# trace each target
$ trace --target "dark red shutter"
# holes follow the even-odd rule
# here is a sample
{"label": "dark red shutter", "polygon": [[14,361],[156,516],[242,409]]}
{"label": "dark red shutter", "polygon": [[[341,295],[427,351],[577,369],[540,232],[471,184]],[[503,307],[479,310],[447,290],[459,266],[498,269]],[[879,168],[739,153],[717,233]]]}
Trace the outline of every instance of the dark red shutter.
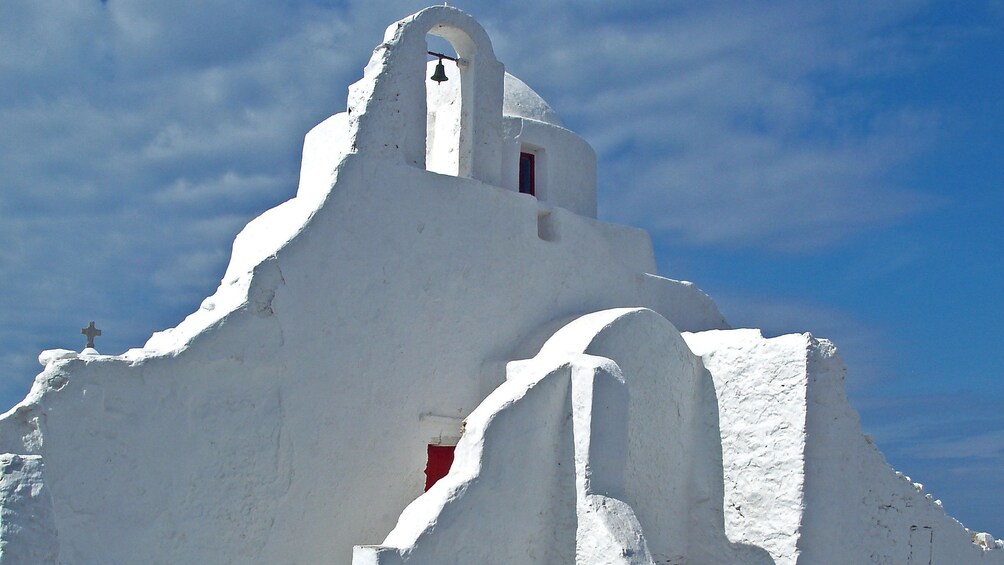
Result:
{"label": "dark red shutter", "polygon": [[448,473],[453,461],[455,446],[437,445],[428,445],[428,461],[426,469],[426,481],[425,490],[427,491],[440,479]]}

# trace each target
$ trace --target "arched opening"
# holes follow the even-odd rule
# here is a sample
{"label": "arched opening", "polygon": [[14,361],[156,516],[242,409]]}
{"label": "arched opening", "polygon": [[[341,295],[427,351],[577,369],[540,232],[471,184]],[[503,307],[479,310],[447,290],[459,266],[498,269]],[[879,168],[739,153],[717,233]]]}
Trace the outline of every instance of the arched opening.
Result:
{"label": "arched opening", "polygon": [[472,117],[474,92],[473,74],[477,71],[471,63],[476,55],[476,44],[465,31],[445,24],[436,24],[426,34],[427,51],[444,54],[457,60],[443,59],[447,80],[438,83],[430,79],[439,60],[430,54],[426,77],[426,170],[468,178],[473,176],[473,164],[472,145],[475,134]]}
{"label": "arched opening", "polygon": [[[449,58],[441,59],[430,55],[426,70],[426,169],[433,172],[460,177],[460,149],[461,145],[463,98],[463,72],[458,61],[451,61],[450,57],[460,59],[450,42],[443,38],[429,33],[426,38],[427,52],[445,54]],[[431,77],[441,61],[446,77],[446,81],[436,82]]]}
{"label": "arched opening", "polygon": [[[456,173],[460,177],[476,179],[497,186],[501,185],[503,65],[497,61],[486,33],[470,16],[450,6],[432,6],[388,28],[384,42],[375,49],[362,79],[351,86],[348,101],[349,124],[353,138],[353,151],[360,154],[380,155],[400,160],[409,165],[427,168],[428,145],[432,145],[434,168]],[[456,137],[439,135],[441,125],[435,125],[432,143],[427,143],[429,129],[427,108],[428,86],[442,86],[429,83],[428,36],[441,37],[451,45],[459,60],[459,81],[459,131]],[[440,148],[456,143],[456,156],[438,163]]]}

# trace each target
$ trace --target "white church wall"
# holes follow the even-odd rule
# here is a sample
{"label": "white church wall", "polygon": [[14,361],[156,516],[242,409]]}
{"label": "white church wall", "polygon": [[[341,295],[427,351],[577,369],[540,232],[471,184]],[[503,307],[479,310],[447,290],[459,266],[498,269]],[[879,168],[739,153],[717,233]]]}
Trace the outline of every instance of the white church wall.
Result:
{"label": "white church wall", "polygon": [[0,454],[0,565],[28,564],[45,565],[58,565],[58,554],[57,533],[53,522],[51,499],[43,478],[43,467],[41,456],[8,454]]}
{"label": "white church wall", "polygon": [[731,540],[760,546],[769,551],[778,565],[793,565],[797,562],[801,515],[804,502],[804,463],[806,406],[805,337],[800,335],[784,336],[768,340],[763,338],[758,330],[744,329],[683,334],[689,346],[699,356],[713,377],[718,399],[725,483],[724,500],[726,532]]}
{"label": "white church wall", "polygon": [[536,153],[537,198],[548,205],[565,208],[579,215],[595,218],[597,214],[596,203],[596,162],[595,153],[589,145],[577,135],[561,127],[531,119],[506,116],[505,121],[506,135],[503,186],[518,191],[519,153],[524,152]]}
{"label": "white church wall", "polygon": [[871,440],[862,434],[857,414],[847,401],[844,384],[845,367],[834,346],[825,340],[809,339],[806,358],[808,379],[806,435],[806,508],[803,519],[802,554],[799,564],[861,563],[923,565],[956,565],[960,563],[1004,564],[1004,550],[984,550],[974,543],[973,533],[945,514],[940,502],[924,492],[923,486],[892,470]]}
{"label": "white church wall", "polygon": [[[613,359],[625,376],[629,391],[628,430],[628,460],[625,471],[626,502],[634,509],[647,533],[648,546],[657,562],[719,563],[724,562],[762,563],[770,561],[760,549],[729,544],[724,530],[721,438],[718,427],[718,409],[713,382],[700,361],[690,350],[677,330],[663,317],[649,309],[615,309],[581,317],[561,329],[542,347],[541,354],[580,350],[585,353]],[[679,519],[682,511],[688,519]]]}
{"label": "white church wall", "polygon": [[510,374],[511,378],[494,391],[466,418],[465,433],[458,444],[450,473],[407,507],[380,546],[356,547],[353,564],[406,562],[415,564],[478,563],[570,563],[575,561],[575,512],[576,504],[572,425],[569,419],[572,364],[558,363]]}
{"label": "white church wall", "polygon": [[619,366],[611,360],[593,356],[582,356],[593,363],[580,368],[572,373],[572,403],[571,412],[575,442],[576,508],[576,563],[654,564],[642,526],[634,510],[625,500],[629,494],[625,474],[629,459],[630,434],[629,430],[630,410],[629,386]]}
{"label": "white church wall", "polygon": [[690,332],[714,329],[725,329],[730,327],[710,297],[691,282],[668,279],[655,274],[645,273],[642,277],[643,292],[647,298],[644,302],[672,322],[680,332]]}
{"label": "white church wall", "polygon": [[[207,335],[178,357],[152,358],[133,364],[105,356],[71,361],[48,368],[36,384],[49,377],[52,385],[30,410],[36,414],[41,440],[38,450],[46,462],[45,481],[53,496],[53,512],[62,563],[106,563],[255,562],[270,535],[274,511],[289,480],[289,458],[280,455],[290,444],[281,437],[282,409],[275,368],[261,355],[275,345],[266,334],[244,328],[238,316],[226,320],[232,329],[261,342],[240,346],[240,339],[219,339],[221,332]],[[239,379],[219,378],[229,374]]]}
{"label": "white church wall", "polygon": [[844,391],[844,367],[831,343],[806,334],[764,338],[757,329],[684,334],[686,340],[714,377],[720,407],[725,483],[725,520],[730,539],[765,547],[779,564],[895,564],[1004,563],[1004,551],[985,551],[973,543],[972,534],[943,513],[941,506],[888,466],[878,451],[861,432],[857,415],[848,402]]}
{"label": "white church wall", "polygon": [[[251,278],[233,265],[220,289],[229,302],[246,293],[237,310],[227,314],[226,302],[194,315],[184,327],[151,340],[151,351],[133,350],[126,356],[62,360],[49,365],[26,403],[0,419],[1,450],[43,455],[61,552],[69,562],[284,562],[349,561],[353,544],[380,541],[405,506],[422,491],[428,433],[420,423],[423,415],[462,418],[504,379],[501,368],[520,337],[555,317],[646,301],[640,275],[620,261],[594,220],[567,215],[554,242],[538,238],[536,201],[504,189],[353,154],[338,166],[337,183],[316,213],[265,215],[262,223],[308,217],[304,224],[280,227],[294,238],[250,235],[236,246],[234,265],[264,256]],[[263,240],[278,248],[253,248]]]}
{"label": "white church wall", "polygon": [[524,82],[510,73],[505,73],[504,78],[504,89],[506,94],[503,100],[503,116],[521,117],[556,126],[563,127],[560,118],[545,100]]}
{"label": "white church wall", "polygon": [[614,362],[593,356],[563,355],[510,364],[508,379],[470,415],[451,472],[406,509],[382,546],[356,546],[353,565],[400,563],[653,563],[641,528],[630,507],[615,496],[623,496],[627,405],[623,378]]}
{"label": "white church wall", "polygon": [[[349,118],[345,111],[329,117],[315,126],[305,135],[304,140],[299,180],[296,196],[298,200],[318,204],[326,198],[336,178],[335,172],[338,164],[353,148],[349,130]],[[290,222],[290,226],[300,226],[303,222]]]}
{"label": "white church wall", "polygon": [[[630,380],[627,441],[628,460],[625,471],[626,502],[635,510],[649,537],[649,547],[654,558],[664,560],[680,560],[686,558],[689,537],[696,531],[708,532],[710,524],[692,523],[684,516],[703,517],[708,513],[699,512],[694,501],[700,499],[711,505],[721,504],[721,497],[708,492],[701,493],[707,473],[718,474],[710,462],[720,449],[716,422],[709,427],[695,421],[701,415],[699,387],[703,374],[699,363],[669,323],[650,311],[611,310],[582,317],[562,328],[542,348],[541,355],[577,351],[613,359],[619,364],[626,378]],[[695,428],[710,434],[697,438]],[[707,483],[716,482],[712,476]]]}
{"label": "white church wall", "polygon": [[[481,26],[457,9],[435,6],[391,26],[349,96],[347,113],[333,116],[306,134],[298,195],[252,221],[235,240],[232,259],[217,292],[181,323],[120,356],[49,352],[39,357],[46,366],[24,401],[0,417],[0,450],[27,463],[23,475],[1,484],[0,517],[12,525],[33,523],[23,504],[52,509],[37,530],[38,555],[2,561],[3,565],[43,562],[57,552],[62,563],[350,563],[355,545],[379,543],[423,488],[427,443],[457,437],[457,422],[483,407],[488,415],[521,413],[532,401],[514,401],[504,367],[518,355],[586,353],[615,361],[628,389],[627,446],[588,446],[624,456],[623,474],[606,474],[611,505],[624,504],[617,527],[637,521],[646,541],[625,549],[664,562],[769,563],[763,546],[780,564],[924,560],[915,549],[929,532],[930,562],[1001,563],[1003,552],[980,552],[966,533],[905,480],[896,477],[864,439],[843,394],[841,372],[828,343],[801,336],[765,340],[751,331],[703,332],[728,326],[712,301],[691,284],[657,277],[650,239],[642,231],[595,221],[595,158],[587,145],[560,126],[528,86],[508,111],[526,114],[503,119],[503,71]],[[566,427],[551,413],[568,404],[568,386],[551,380],[533,398],[547,406],[506,424],[496,446],[475,457],[458,446],[461,459],[490,463],[496,452],[549,479],[523,494],[535,501],[575,499],[555,465],[575,458]],[[426,171],[426,33],[445,35],[468,66],[461,68],[464,95],[455,176]],[[510,159],[524,143],[545,152],[542,200],[514,191]],[[553,529],[530,542],[543,560],[568,556],[570,510],[549,508]],[[520,477],[498,474],[470,499],[476,509],[506,493]],[[516,458],[516,437],[542,450],[561,444],[537,462]],[[532,520],[485,534],[520,536],[545,527]],[[375,563],[402,553],[362,547],[356,559]],[[483,555],[477,537],[463,539],[459,557]],[[482,515],[458,513],[441,526],[457,527]],[[0,528],[0,542],[19,543],[13,529]],[[705,359],[693,357],[675,328],[688,330],[687,343]],[[522,516],[514,496],[507,516]],[[34,498],[16,498],[29,483]]]}
{"label": "white church wall", "polygon": [[[356,547],[354,565],[374,563],[533,562],[568,562],[568,538],[575,538],[576,563],[771,563],[765,551],[728,542],[722,516],[721,471],[715,396],[711,379],[672,326],[658,314],[646,309],[614,309],[579,317],[557,331],[532,360],[509,363],[507,380],[470,414],[451,472],[428,492],[409,505],[382,546]],[[542,444],[552,446],[529,461],[526,453],[536,453]],[[566,489],[574,481],[576,495],[570,501]],[[566,494],[548,496],[547,488]],[[549,555],[548,549],[565,548]]]}

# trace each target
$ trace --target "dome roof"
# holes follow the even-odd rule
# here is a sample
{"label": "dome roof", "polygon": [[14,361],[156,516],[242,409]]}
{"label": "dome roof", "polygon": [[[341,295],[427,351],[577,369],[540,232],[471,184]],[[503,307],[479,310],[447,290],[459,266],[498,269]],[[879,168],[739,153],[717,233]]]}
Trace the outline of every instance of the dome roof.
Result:
{"label": "dome roof", "polygon": [[504,78],[503,115],[526,118],[558,126],[562,126],[561,122],[554,110],[550,107],[544,99],[518,78],[506,72]]}

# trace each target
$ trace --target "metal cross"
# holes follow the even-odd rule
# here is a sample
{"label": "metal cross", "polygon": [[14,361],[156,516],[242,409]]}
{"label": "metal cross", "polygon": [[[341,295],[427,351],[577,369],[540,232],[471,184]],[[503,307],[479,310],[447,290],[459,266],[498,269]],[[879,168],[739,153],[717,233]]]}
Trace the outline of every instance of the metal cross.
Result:
{"label": "metal cross", "polygon": [[102,335],[102,330],[95,328],[95,322],[91,320],[87,328],[81,329],[81,334],[87,336],[86,348],[94,348],[94,338]]}

